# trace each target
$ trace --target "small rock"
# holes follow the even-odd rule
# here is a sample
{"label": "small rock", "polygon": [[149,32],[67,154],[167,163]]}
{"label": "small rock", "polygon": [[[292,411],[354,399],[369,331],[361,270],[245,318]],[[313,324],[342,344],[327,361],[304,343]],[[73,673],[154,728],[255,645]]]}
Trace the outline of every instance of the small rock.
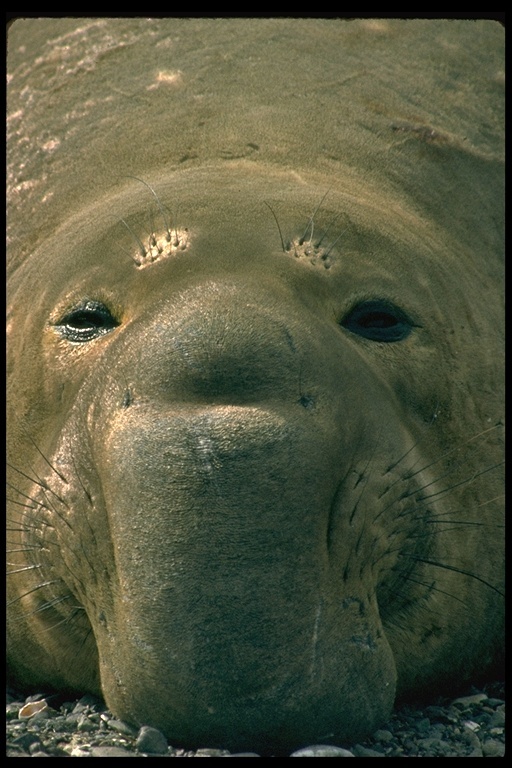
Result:
{"label": "small rock", "polygon": [[93,695],[87,694],[80,698],[74,707],[72,712],[83,712],[85,709],[97,706],[101,703],[99,699]]}
{"label": "small rock", "polygon": [[91,752],[88,748],[84,748],[84,747],[79,746],[71,749],[70,753],[69,753],[71,757],[90,757],[92,756]]}
{"label": "small rock", "polygon": [[465,708],[466,708],[472,705],[476,705],[482,703],[483,701],[487,701],[488,697],[485,693],[479,693],[470,696],[462,697],[456,699],[451,702],[451,705],[460,705]]}
{"label": "small rock", "polygon": [[425,708],[425,715],[430,718],[434,720],[440,719],[444,721],[446,714],[445,709],[442,707],[434,705],[430,705]]}
{"label": "small rock", "polygon": [[418,733],[422,734],[426,734],[429,732],[431,725],[430,719],[426,717],[417,721],[416,726]]}
{"label": "small rock", "polygon": [[505,753],[505,745],[497,740],[491,739],[482,744],[482,752],[484,757],[503,757]]}
{"label": "small rock", "polygon": [[108,719],[107,724],[110,729],[127,736],[137,736],[137,729],[133,728],[129,725],[123,721],[118,720],[114,719]]}
{"label": "small rock", "polygon": [[143,726],[140,730],[137,737],[136,746],[139,751],[151,754],[167,754],[168,750],[168,745],[165,737],[158,729],[148,726]]}
{"label": "small rock", "polygon": [[42,749],[42,747],[41,742],[37,739],[31,744],[30,745],[28,751],[33,756],[36,754],[41,753]]}
{"label": "small rock", "polygon": [[374,732],[373,737],[376,741],[379,741],[383,743],[388,743],[394,739],[393,734],[388,730],[380,729]]}
{"label": "small rock", "polygon": [[422,738],[417,740],[417,746],[427,751],[434,749],[437,750],[440,744],[440,740],[437,738],[432,738],[428,737],[426,738]]}
{"label": "small rock", "polygon": [[260,755],[256,753],[248,752],[243,752],[241,753],[235,753],[227,755],[225,756],[228,757],[260,757]]}
{"label": "small rock", "polygon": [[489,707],[495,708],[506,703],[503,699],[495,698],[489,698],[487,702],[486,702]]}
{"label": "small rock", "polygon": [[19,747],[25,751],[30,751],[30,748],[34,745],[40,747],[41,743],[37,735],[33,733],[24,733],[14,740],[13,745]]}
{"label": "small rock", "polygon": [[6,709],[6,716],[7,720],[11,720],[18,719],[19,712],[23,705],[21,702],[14,701],[7,704]]}
{"label": "small rock", "polygon": [[97,725],[93,722],[85,715],[81,715],[76,725],[76,729],[80,732],[89,732],[97,730]]}
{"label": "small rock", "polygon": [[224,757],[229,756],[229,752],[226,750],[211,748],[199,748],[195,753],[195,757]]}
{"label": "small rock", "polygon": [[466,738],[467,742],[472,748],[472,752],[467,756],[483,756],[482,751],[481,743],[476,733],[470,730],[466,729],[464,731],[464,737]]}
{"label": "small rock", "polygon": [[289,757],[354,757],[354,753],[339,747],[328,745],[312,745],[293,752]]}
{"label": "small rock", "polygon": [[43,693],[36,693],[28,696],[25,700],[25,704],[32,703],[36,703],[41,700],[45,700],[47,696]]}
{"label": "small rock", "polygon": [[358,744],[354,747],[353,751],[356,757],[384,757],[386,756],[382,753],[372,749],[364,747]]}
{"label": "small rock", "polygon": [[94,757],[136,757],[136,755],[129,751],[121,747],[111,746],[105,746],[101,747],[93,747],[91,751],[89,756]]}
{"label": "small rock", "polygon": [[500,728],[505,726],[505,714],[504,707],[500,707],[491,717],[489,721],[489,728]]}

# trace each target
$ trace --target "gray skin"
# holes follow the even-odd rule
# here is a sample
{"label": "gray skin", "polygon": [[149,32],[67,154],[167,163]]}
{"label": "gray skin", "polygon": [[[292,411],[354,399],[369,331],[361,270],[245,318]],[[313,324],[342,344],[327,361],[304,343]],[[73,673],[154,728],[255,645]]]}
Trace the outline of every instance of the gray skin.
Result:
{"label": "gray skin", "polygon": [[98,693],[120,719],[159,727],[175,744],[249,748],[271,753],[315,742],[338,742],[365,736],[388,717],[397,696],[427,694],[443,686],[455,688],[499,659],[503,626],[502,412],[503,29],[495,22],[254,20],[34,19],[15,22],[9,32],[9,119],[8,454],[10,466],[8,654],[12,678],[17,685]]}

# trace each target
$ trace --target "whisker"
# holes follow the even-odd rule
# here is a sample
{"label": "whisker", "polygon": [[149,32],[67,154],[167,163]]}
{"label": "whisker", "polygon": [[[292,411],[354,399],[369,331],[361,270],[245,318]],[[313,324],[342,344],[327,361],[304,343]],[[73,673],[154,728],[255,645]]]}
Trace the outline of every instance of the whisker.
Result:
{"label": "whisker", "polygon": [[330,191],[331,191],[332,187],[330,187],[325,193],[318,204],[310,218],[307,225],[302,237],[298,239],[299,245],[303,245],[306,238],[306,233],[311,226],[311,234],[309,242],[311,243],[313,237],[314,219],[317,213]]}
{"label": "whisker", "polygon": [[420,557],[410,554],[403,554],[400,556],[409,558],[419,562],[462,574],[474,579],[480,582],[501,596],[504,596],[504,593],[493,585],[488,582],[484,579],[469,571],[450,565],[425,558]]}
{"label": "whisker", "polygon": [[[446,488],[440,490],[427,496],[423,496],[422,500],[430,499],[435,497],[439,497],[452,491],[456,488],[472,482],[478,477],[503,465],[505,461],[501,461],[482,470],[474,473],[469,477]],[[417,490],[422,490],[433,484],[429,483],[422,488]],[[449,473],[446,475],[441,477],[446,477]]]}
{"label": "whisker", "polygon": [[335,223],[341,216],[343,214],[339,213],[333,217],[329,223],[318,241],[316,242],[315,247],[318,248],[320,247],[323,241],[327,236],[331,228]]}
{"label": "whisker", "polygon": [[430,591],[445,595],[449,597],[463,605],[466,605],[465,601],[458,597],[452,593],[442,589],[432,584],[416,579],[409,575],[404,575],[405,580],[409,581],[418,585],[426,587]]}
{"label": "whisker", "polygon": [[[126,221],[122,218],[117,219],[123,224],[134,239],[139,247],[140,255],[141,259],[145,259],[148,253],[144,245],[140,239],[133,231]],[[137,266],[141,266],[141,262],[136,259],[130,254],[131,257]]]}
{"label": "whisker", "polygon": [[167,234],[167,241],[171,242],[172,239],[169,224],[165,215],[163,207],[160,200],[155,191],[146,181],[137,177],[132,175],[128,175],[128,178],[132,178],[138,181],[144,185],[149,189],[153,196],[159,208],[162,217],[164,222],[165,230]]}
{"label": "whisker", "polygon": [[283,237],[280,225],[276,215],[274,211],[268,202],[264,201],[263,200],[264,203],[269,209],[276,223],[278,230],[281,242],[283,252],[286,253],[287,251]]}
{"label": "whisker", "polygon": [[[36,479],[33,478],[17,468],[13,465],[7,462],[7,466],[36,485],[39,485],[43,490],[52,493],[56,497],[58,501],[67,506],[65,502],[62,497],[57,494],[48,484],[36,475]],[[15,486],[10,485],[11,489]]]}
{"label": "whisker", "polygon": [[323,258],[327,258],[331,253],[331,252],[339,240],[340,240],[344,233],[342,231],[337,238],[332,242],[329,248],[326,252]]}
{"label": "whisker", "polygon": [[[428,469],[430,469],[441,461],[443,461],[449,456],[462,449],[470,443],[499,428],[500,428],[500,425],[495,425],[469,438],[450,449],[449,449],[430,463],[421,467],[413,473],[411,472],[408,473],[408,479],[412,478],[418,474],[423,472]],[[473,450],[476,451],[480,446],[476,445]],[[467,461],[467,454],[465,458]],[[457,467],[461,465],[457,465]]]}
{"label": "whisker", "polygon": [[[33,439],[30,434],[27,433],[22,423],[20,426],[23,430],[26,438],[30,441],[38,453],[53,472],[66,484],[68,484],[68,482],[64,475],[62,475],[59,471],[48,459]],[[16,469],[15,466],[11,468]],[[17,417],[15,417],[18,421]]]}
{"label": "whisker", "polygon": [[20,601],[25,597],[38,591],[39,590],[52,585],[60,582],[56,579],[45,582],[40,583],[28,591],[20,595],[16,596],[16,598],[8,602],[7,605],[8,606],[12,605]]}

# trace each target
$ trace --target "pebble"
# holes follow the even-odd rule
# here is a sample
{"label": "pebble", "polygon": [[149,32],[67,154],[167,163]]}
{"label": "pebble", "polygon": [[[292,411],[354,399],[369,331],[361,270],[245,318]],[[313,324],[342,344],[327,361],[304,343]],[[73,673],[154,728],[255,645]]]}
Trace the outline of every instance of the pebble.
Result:
{"label": "pebble", "polygon": [[[18,696],[7,696],[7,757],[145,757],[149,756],[182,757],[269,757],[249,750],[231,754],[226,750],[204,747],[194,750],[169,747],[163,734],[148,726],[136,729],[114,717],[97,697],[85,696],[75,702],[39,693],[24,699]],[[485,689],[493,692],[488,696],[483,691],[453,700],[438,700],[422,710],[403,705],[370,739],[353,744],[347,742],[336,746],[317,744],[305,746],[292,752],[291,756],[323,757],[327,756],[346,757],[503,757],[505,710],[502,684],[495,684]]]}
{"label": "pebble", "polygon": [[84,715],[81,715],[78,720],[76,727],[79,732],[91,732],[97,730],[97,723],[93,722],[91,719]]}
{"label": "pebble", "polygon": [[311,745],[311,746],[303,748],[291,753],[290,757],[354,757],[353,753],[345,749],[339,747],[328,745]]}
{"label": "pebble", "polygon": [[106,721],[109,728],[119,733],[129,736],[137,736],[137,730],[126,723],[122,721],[114,719],[107,719]]}
{"label": "pebble", "polygon": [[490,728],[503,728],[505,725],[505,710],[504,705],[500,705],[497,710],[491,717],[488,724]]}
{"label": "pebble", "polygon": [[[393,734],[388,730],[380,729],[374,732],[373,737],[376,741],[379,741],[385,743],[393,741]],[[418,727],[418,723],[417,725],[416,727]]]}
{"label": "pebble", "polygon": [[490,739],[483,744],[482,748],[483,756],[486,757],[503,757],[505,753],[505,745],[501,742],[497,741],[493,739]]}
{"label": "pebble", "polygon": [[168,745],[165,736],[158,730],[149,726],[144,726],[139,730],[136,742],[136,748],[141,752],[152,754],[167,754],[168,750]]}
{"label": "pebble", "polygon": [[480,693],[470,696],[462,697],[455,699],[452,703],[452,705],[461,705],[466,708],[467,708],[474,704],[478,705],[482,703],[483,701],[487,701],[488,697],[485,693]]}
{"label": "pebble", "polygon": [[102,746],[100,747],[93,747],[90,754],[91,757],[137,757],[134,753],[128,750],[121,747],[109,746]]}
{"label": "pebble", "polygon": [[70,755],[72,757],[90,757],[92,756],[90,748],[84,747],[76,747],[71,750]]}
{"label": "pebble", "polygon": [[356,757],[384,757],[384,754],[373,749],[364,747],[358,744],[354,747],[353,752]]}

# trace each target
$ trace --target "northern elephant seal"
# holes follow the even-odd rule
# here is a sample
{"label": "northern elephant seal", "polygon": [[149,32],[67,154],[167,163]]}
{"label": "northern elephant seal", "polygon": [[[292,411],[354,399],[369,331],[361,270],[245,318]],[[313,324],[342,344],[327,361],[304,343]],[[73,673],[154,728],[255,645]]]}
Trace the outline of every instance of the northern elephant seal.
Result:
{"label": "northern elephant seal", "polygon": [[9,460],[11,468],[8,641],[10,670],[18,684],[100,692],[119,718],[160,728],[175,742],[277,751],[313,742],[335,742],[369,733],[389,715],[396,697],[459,683],[496,661],[503,643],[502,408],[503,33],[491,22],[226,20],[18,20],[9,34]]}

